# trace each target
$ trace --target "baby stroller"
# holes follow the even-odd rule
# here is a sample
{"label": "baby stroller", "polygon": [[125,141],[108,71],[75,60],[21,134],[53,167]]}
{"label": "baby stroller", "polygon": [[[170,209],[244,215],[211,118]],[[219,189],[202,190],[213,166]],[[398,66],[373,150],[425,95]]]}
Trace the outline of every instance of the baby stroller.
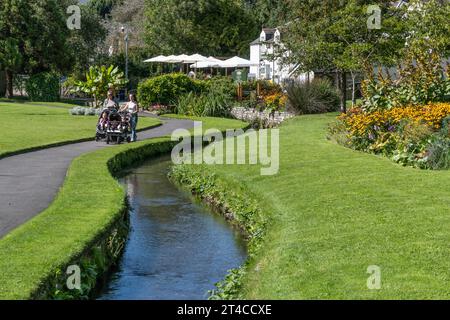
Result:
{"label": "baby stroller", "polygon": [[109,120],[110,110],[106,109],[101,112],[97,124],[95,140],[96,141],[98,142],[106,139],[107,137],[107,127]]}
{"label": "baby stroller", "polygon": [[114,110],[115,111],[110,111],[108,119],[108,123],[106,127],[106,143],[109,144],[113,142],[120,144],[125,141],[131,142],[131,129],[130,131],[131,126],[130,121],[131,119],[129,114],[125,112],[120,113]]}

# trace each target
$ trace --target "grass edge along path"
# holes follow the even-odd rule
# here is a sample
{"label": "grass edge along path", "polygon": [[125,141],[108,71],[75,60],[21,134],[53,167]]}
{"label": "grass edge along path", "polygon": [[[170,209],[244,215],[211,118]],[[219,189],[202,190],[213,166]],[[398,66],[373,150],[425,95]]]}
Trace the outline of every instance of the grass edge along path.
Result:
{"label": "grass edge along path", "polygon": [[[60,108],[55,107],[55,103],[31,103],[33,102],[20,103],[13,101],[3,103],[0,99],[0,108],[4,113],[1,123],[2,130],[5,130],[6,137],[2,137],[7,140],[0,144],[0,159],[20,154],[71,144],[92,141],[95,139],[96,116],[77,116],[69,115],[67,109],[74,106],[60,103]],[[138,126],[138,132],[151,129],[162,125],[162,122],[158,119],[147,117],[141,117]],[[41,138],[36,140],[36,136],[43,132],[46,134]],[[62,124],[69,123],[67,127],[59,129]],[[15,130],[16,136],[10,133],[11,130]],[[15,122],[21,122],[20,126]],[[67,131],[70,127],[70,133]],[[42,119],[46,119],[44,123]]]}
{"label": "grass edge along path", "polygon": [[[62,146],[85,142],[92,141],[96,140],[94,135],[93,137],[76,139],[74,140],[69,140],[53,143],[41,145],[33,147],[26,148],[0,154],[0,160],[4,158],[31,152],[48,149]],[[161,126],[162,122],[155,120],[155,122],[159,122],[152,125],[146,126],[141,128],[136,131],[139,132],[150,130]]]}
{"label": "grass edge along path", "polygon": [[[184,166],[180,169],[189,172],[180,175],[191,188],[205,196],[213,196],[217,184],[226,190],[217,201],[226,204],[233,200],[225,197],[234,193],[241,197],[249,197],[240,209],[251,213],[245,204],[257,203],[262,210],[262,218],[267,221],[267,229],[255,256],[243,271],[230,274],[223,285],[231,298],[240,297],[247,299],[448,299],[450,295],[450,220],[449,171],[427,171],[401,166],[381,157],[345,148],[326,139],[326,127],[334,119],[334,115],[301,116],[288,121],[280,128],[281,149],[280,154],[281,164],[279,176],[261,177],[258,166]],[[369,266],[378,266],[381,271],[381,290],[368,289]]]}
{"label": "grass edge along path", "polygon": [[[80,156],[73,161],[68,171],[66,179],[56,198],[48,208],[28,222],[17,228],[0,240],[0,299],[26,299],[55,297],[57,289],[48,291],[48,284],[61,279],[61,275],[67,266],[78,262],[91,246],[97,242],[100,237],[110,230],[112,225],[120,218],[125,206],[124,198],[125,192],[113,175],[130,166],[134,166],[151,157],[169,151],[174,144],[168,136],[143,141],[128,145],[121,145],[96,151]],[[205,118],[203,125],[204,130],[217,126],[219,121],[223,124],[216,129],[222,130],[247,127],[247,123],[226,119],[217,119],[211,123]],[[91,270],[92,265],[85,266]],[[58,283],[61,287],[65,284]]]}

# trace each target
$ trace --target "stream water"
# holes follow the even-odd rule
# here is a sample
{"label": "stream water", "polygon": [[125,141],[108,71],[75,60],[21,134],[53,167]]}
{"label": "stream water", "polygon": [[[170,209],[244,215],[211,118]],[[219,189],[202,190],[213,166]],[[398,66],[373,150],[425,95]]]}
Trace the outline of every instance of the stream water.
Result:
{"label": "stream water", "polygon": [[151,161],[132,171],[120,181],[127,187],[131,208],[130,213],[131,229],[125,249],[117,271],[113,273],[109,281],[98,298],[102,300],[164,300],[168,299],[183,300],[199,300],[208,298],[207,291],[213,289],[215,283],[223,279],[229,269],[240,266],[246,258],[246,246],[242,236],[227,223],[224,218],[211,212],[193,199],[191,195],[180,190],[167,179],[167,172],[171,163],[169,157],[162,157]]}

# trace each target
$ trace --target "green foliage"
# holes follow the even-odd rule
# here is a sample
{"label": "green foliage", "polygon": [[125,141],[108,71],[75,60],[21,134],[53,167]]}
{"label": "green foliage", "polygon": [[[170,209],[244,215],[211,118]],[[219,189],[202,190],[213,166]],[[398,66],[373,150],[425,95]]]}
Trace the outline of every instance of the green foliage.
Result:
{"label": "green foliage", "polygon": [[282,25],[289,21],[288,17],[289,11],[289,6],[287,0],[255,0],[251,10],[256,13],[257,21],[259,26],[268,27],[277,27]]}
{"label": "green foliage", "polygon": [[107,33],[104,22],[94,9],[87,4],[83,5],[80,5],[81,13],[81,29],[72,31],[68,40],[67,46],[70,50],[71,54],[71,71],[75,77],[79,80],[83,78],[86,71],[95,60],[95,64],[118,65],[114,63],[109,63],[107,64],[99,61],[102,55],[99,49],[100,46],[106,37]]}
{"label": "green foliage", "polygon": [[231,77],[218,76],[207,80],[204,80],[205,88],[203,91],[211,91],[220,92],[227,95],[231,97],[235,97],[236,95],[236,85]]}
{"label": "green foliage", "polygon": [[73,4],[76,2],[67,0],[62,1],[54,0],[5,0],[0,2],[0,41],[7,40],[14,40],[20,49],[21,59],[20,72],[35,73],[52,70],[63,71],[67,71],[72,65],[72,52],[68,42],[70,35],[70,31],[67,27],[66,22],[67,18],[66,9],[69,4]]}
{"label": "green foliage", "polygon": [[209,117],[229,117],[233,101],[234,84],[225,79],[219,79],[217,80],[207,80],[203,82],[204,87],[200,95],[195,92],[190,92],[182,96],[178,100],[176,110],[178,114],[190,116]]}
{"label": "green foliage", "polygon": [[327,79],[315,79],[309,83],[307,82],[295,83],[288,85],[287,90],[288,100],[288,104],[291,109],[300,114],[309,114],[322,113],[334,111],[337,111],[339,107],[339,96],[333,85]]}
{"label": "green foliage", "polygon": [[178,114],[190,116],[199,116],[203,113],[204,109],[204,105],[203,101],[202,96],[198,96],[192,92],[187,93],[189,94],[185,94],[181,96],[178,100],[176,108],[177,115]]}
{"label": "green foliage", "polygon": [[67,278],[67,274],[60,269],[56,271],[53,278],[47,279],[46,299],[59,300],[87,300],[94,297],[96,287],[100,280],[105,279],[109,271],[113,266],[117,266],[120,256],[126,243],[129,229],[129,217],[127,211],[124,210],[123,216],[115,222],[114,227],[104,233],[103,238],[93,246],[87,249],[88,253],[77,259],[70,264],[80,266],[81,276],[81,290],[69,290],[66,285]]}
{"label": "green foliage", "polygon": [[87,4],[89,7],[96,11],[96,12],[100,17],[105,18],[110,14],[113,9],[115,5],[116,5],[121,1],[115,0],[90,0]]}
{"label": "green foliage", "polygon": [[59,76],[54,73],[40,73],[31,76],[26,82],[25,87],[28,96],[31,101],[36,101],[51,102],[58,101],[60,97],[59,88]]}
{"label": "green foliage", "polygon": [[183,52],[187,54],[200,53],[206,55],[216,55],[229,56],[247,53],[249,49],[248,45],[257,35],[259,31],[253,14],[242,1],[214,0],[146,0],[146,23],[145,40],[148,47],[156,54],[172,54],[176,52]]}
{"label": "green foliage", "polygon": [[178,101],[177,108],[177,113],[182,115],[202,117],[225,117],[229,116],[230,111],[231,101],[226,95],[216,94],[210,92],[205,94],[197,95],[191,92],[191,93],[181,96]]}
{"label": "green foliage", "polygon": [[[128,58],[129,82],[127,86],[130,89],[136,89],[141,81],[148,78],[158,75],[155,68],[158,66],[142,62],[148,58],[148,51],[146,50],[134,47],[129,47]],[[120,70],[125,70],[126,66],[126,60],[124,52],[119,52],[111,56],[105,56],[98,60],[101,61],[101,64],[108,65],[113,65],[119,67]]]}
{"label": "green foliage", "polygon": [[450,138],[445,138],[441,136],[436,136],[432,140],[427,149],[427,153],[428,152],[426,165],[431,169],[436,170],[446,170],[450,169]]}
{"label": "green foliage", "polygon": [[399,79],[393,80],[391,75],[387,72],[383,74],[381,67],[376,78],[370,78],[364,81],[363,88],[363,109],[369,112],[378,110],[404,106],[424,105],[434,102],[444,102],[449,100],[450,94],[450,80],[448,72],[445,71],[441,64],[443,57],[439,55],[428,46],[419,48],[411,47],[407,50],[407,54],[399,68]]}
{"label": "green foliage", "polygon": [[[409,118],[405,118],[395,125],[391,119],[384,123],[370,124],[363,132],[353,131],[345,125],[342,116],[336,122],[329,126],[329,138],[347,147],[388,157],[397,163],[422,169],[442,170],[450,168],[450,136],[448,128],[448,124],[449,118],[444,119],[442,129],[439,131],[433,130],[434,128],[422,122]],[[432,118],[431,114],[424,117]]]}
{"label": "green foliage", "polygon": [[147,79],[139,84],[137,92],[137,96],[140,103],[143,107],[149,107],[154,104],[171,105],[175,105],[178,98],[182,95],[191,92],[200,92],[203,88],[203,83],[194,80],[183,74],[168,74]]}
{"label": "green foliage", "polygon": [[16,71],[21,66],[22,60],[22,56],[19,49],[19,43],[18,39],[8,38],[4,40],[0,38],[0,69],[5,70],[7,69],[12,71]]}
{"label": "green foliage", "polygon": [[[285,29],[283,42],[292,54],[288,57],[283,57],[282,50],[280,54],[282,59],[294,64],[300,63],[297,72],[309,72],[313,70],[321,70],[327,73],[337,73],[339,77],[340,97],[340,106],[345,112],[347,91],[346,80],[346,73],[362,70],[368,64],[372,64],[376,62],[391,64],[399,54],[399,49],[404,46],[405,38],[403,34],[402,13],[387,1],[366,1],[352,0],[348,1],[332,0],[322,1],[316,0],[290,2],[290,11],[295,22],[288,25]],[[367,9],[368,5],[378,5],[381,10],[383,28],[369,30],[367,24],[368,18]]]}
{"label": "green foliage", "polygon": [[103,97],[106,98],[106,95],[109,89],[118,89],[124,86],[128,82],[124,77],[124,73],[120,71],[118,67],[112,65],[108,67],[104,66],[91,66],[86,74],[86,81],[78,81],[75,88],[72,90],[75,92],[83,92],[90,95],[94,97],[96,107],[99,107],[102,101],[101,100]]}

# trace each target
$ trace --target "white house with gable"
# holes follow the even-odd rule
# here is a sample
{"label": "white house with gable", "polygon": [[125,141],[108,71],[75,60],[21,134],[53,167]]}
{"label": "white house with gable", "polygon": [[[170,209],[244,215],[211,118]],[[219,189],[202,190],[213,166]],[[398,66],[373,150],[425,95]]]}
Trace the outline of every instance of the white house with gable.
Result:
{"label": "white house with gable", "polygon": [[281,53],[288,57],[289,53],[286,49],[285,51],[282,41],[282,36],[279,28],[263,28],[258,39],[257,39],[250,44],[250,61],[258,65],[250,67],[250,72],[249,76],[259,80],[270,80],[281,85],[287,81],[296,80],[305,81],[309,78],[311,81],[315,74],[312,71],[308,76],[308,73],[297,75],[296,74],[299,64],[295,65],[283,65],[280,58],[273,58],[274,54],[278,55]]}

